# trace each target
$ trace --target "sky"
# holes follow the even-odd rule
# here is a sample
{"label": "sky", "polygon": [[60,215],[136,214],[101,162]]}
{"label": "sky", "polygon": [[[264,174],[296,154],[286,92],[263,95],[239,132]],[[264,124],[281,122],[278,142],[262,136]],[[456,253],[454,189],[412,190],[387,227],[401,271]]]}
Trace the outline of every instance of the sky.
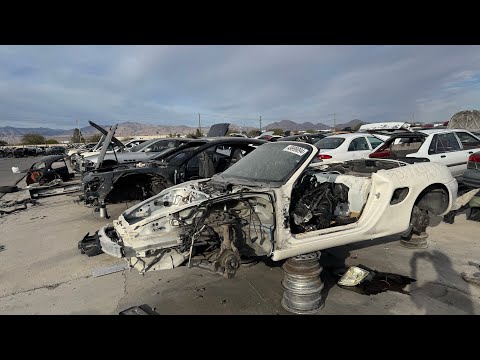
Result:
{"label": "sky", "polygon": [[459,110],[480,109],[480,46],[366,46],[362,45],[320,46],[219,45],[145,46],[59,46],[0,46],[0,126],[31,127],[74,128],[78,119],[80,127],[88,125],[88,119],[103,124],[130,121],[162,125],[197,125],[199,112],[203,126],[225,121],[244,126],[258,126],[260,115],[264,124],[287,119],[300,122],[333,124],[334,113],[338,124],[357,118],[367,122],[390,121],[411,121],[434,122],[447,120]]}

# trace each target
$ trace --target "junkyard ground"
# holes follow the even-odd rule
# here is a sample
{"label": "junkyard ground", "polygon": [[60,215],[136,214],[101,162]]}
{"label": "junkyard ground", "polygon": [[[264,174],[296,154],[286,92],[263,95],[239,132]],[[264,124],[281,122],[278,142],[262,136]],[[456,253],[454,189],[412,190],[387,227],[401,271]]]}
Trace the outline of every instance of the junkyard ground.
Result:
{"label": "junkyard ground", "polygon": [[[90,258],[80,254],[77,244],[87,232],[93,233],[110,220],[94,218],[91,208],[74,203],[75,196],[62,195],[38,200],[39,204],[24,210],[0,217],[0,245],[5,245],[5,250],[0,253],[0,314],[113,314],[135,305],[147,304],[161,314],[290,314],[281,307],[283,291],[281,284],[283,273],[280,264],[259,264],[249,267],[242,267],[232,280],[199,269],[183,267],[173,270],[148,273],[143,277],[135,270],[115,273],[94,278],[91,270],[125,262],[104,254]],[[330,249],[322,252],[321,264],[325,267],[323,274],[326,279],[324,294],[325,303],[319,314],[480,314],[480,287],[466,282],[460,276],[461,271],[476,271],[468,262],[480,263],[480,223],[467,220],[463,214],[456,217],[454,225],[442,223],[429,228],[429,249],[411,250],[401,247],[397,236],[388,237]],[[407,287],[411,295],[388,291],[371,297],[340,288],[332,282],[328,269],[341,264],[352,265],[360,264],[382,271],[410,276],[418,280]],[[19,166],[19,159],[0,159],[0,174],[10,171],[12,166]],[[132,203],[111,205],[109,209],[111,218],[115,218]],[[2,180],[2,185],[13,185]]]}

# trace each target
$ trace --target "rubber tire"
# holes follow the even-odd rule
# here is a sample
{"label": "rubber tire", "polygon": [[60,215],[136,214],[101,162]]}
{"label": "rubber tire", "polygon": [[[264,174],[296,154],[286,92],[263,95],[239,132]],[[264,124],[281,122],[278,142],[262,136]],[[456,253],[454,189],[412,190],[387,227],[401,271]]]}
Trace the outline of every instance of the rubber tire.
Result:
{"label": "rubber tire", "polygon": [[16,186],[0,186],[0,193],[11,193],[19,191],[19,188]]}

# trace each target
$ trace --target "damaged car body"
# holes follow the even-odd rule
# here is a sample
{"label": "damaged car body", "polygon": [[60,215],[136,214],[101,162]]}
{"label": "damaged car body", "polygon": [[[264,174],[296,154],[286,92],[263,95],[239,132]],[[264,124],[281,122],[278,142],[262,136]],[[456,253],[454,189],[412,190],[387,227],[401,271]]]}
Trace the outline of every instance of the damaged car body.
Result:
{"label": "damaged car body", "polygon": [[209,138],[194,140],[168,152],[160,154],[146,163],[140,163],[128,166],[118,167],[111,171],[94,171],[84,176],[83,181],[84,193],[81,197],[87,205],[96,206],[97,210],[103,209],[100,215],[106,214],[106,203],[133,200],[143,200],[155,195],[170,186],[191,180],[210,177],[219,172],[223,171],[247,154],[254,150],[258,146],[264,144],[263,140],[229,137],[224,138]]}
{"label": "damaged car body", "polygon": [[73,178],[74,174],[70,172],[67,165],[65,161],[64,155],[52,155],[41,158],[33,164],[27,172],[26,179],[27,186],[38,182],[41,186],[56,179],[60,179],[63,181],[67,181]]}
{"label": "damaged car body", "polygon": [[124,258],[141,273],[155,270],[172,269],[183,264],[201,267],[232,277],[238,269],[243,258],[268,257],[275,261],[332,247],[412,231],[412,224],[418,225],[416,213],[442,215],[451,209],[457,195],[457,183],[444,165],[435,163],[407,164],[399,161],[378,159],[367,159],[325,164],[312,162],[319,150],[313,145],[299,142],[274,142],[263,145],[223,172],[208,179],[191,180],[171,187],[123,212],[118,219],[98,230],[99,242],[104,252],[119,258]]}

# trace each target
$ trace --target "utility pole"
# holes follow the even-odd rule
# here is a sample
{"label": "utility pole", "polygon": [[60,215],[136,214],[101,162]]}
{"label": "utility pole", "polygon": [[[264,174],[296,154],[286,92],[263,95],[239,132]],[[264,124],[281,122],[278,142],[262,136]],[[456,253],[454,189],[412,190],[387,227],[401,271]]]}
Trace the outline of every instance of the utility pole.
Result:
{"label": "utility pole", "polygon": [[201,127],[201,116],[199,112],[198,115],[199,129],[200,134],[202,134]]}
{"label": "utility pole", "polygon": [[262,118],[260,115],[260,121],[259,119],[260,123],[260,133],[262,130]]}
{"label": "utility pole", "polygon": [[336,113],[332,114],[334,115],[334,120],[333,118],[334,126],[334,131],[336,128]]}

